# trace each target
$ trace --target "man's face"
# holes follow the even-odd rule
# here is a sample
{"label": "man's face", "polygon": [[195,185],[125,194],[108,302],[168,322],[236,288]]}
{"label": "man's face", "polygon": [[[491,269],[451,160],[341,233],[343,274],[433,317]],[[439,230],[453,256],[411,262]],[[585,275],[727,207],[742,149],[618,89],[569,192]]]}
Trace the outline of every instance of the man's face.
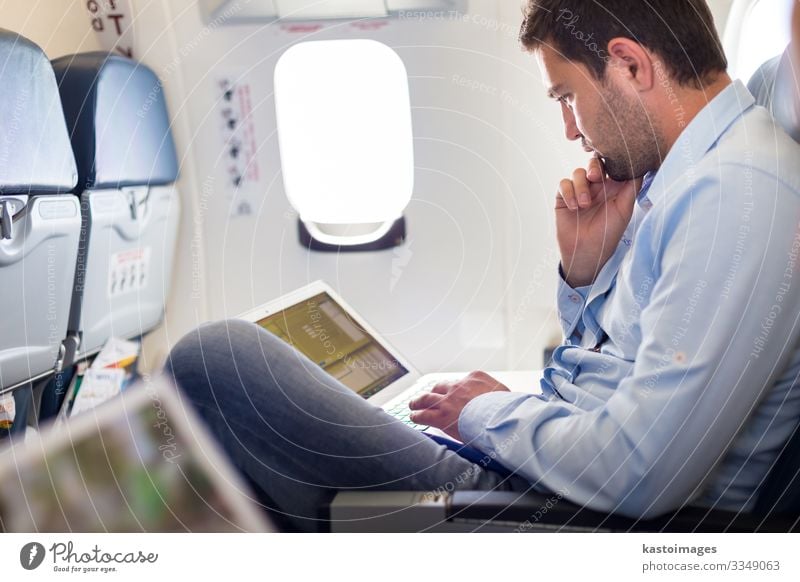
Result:
{"label": "man's face", "polygon": [[548,46],[544,46],[536,51],[543,78],[549,96],[559,101],[565,126],[566,135],[569,140],[580,140],[585,150],[601,158],[608,174],[613,180],[624,181],[643,176],[647,172],[658,168],[661,160],[660,147],[664,142],[657,125],[649,119],[649,115],[643,102],[618,85],[607,64],[605,79],[599,81],[585,65],[564,59]]}

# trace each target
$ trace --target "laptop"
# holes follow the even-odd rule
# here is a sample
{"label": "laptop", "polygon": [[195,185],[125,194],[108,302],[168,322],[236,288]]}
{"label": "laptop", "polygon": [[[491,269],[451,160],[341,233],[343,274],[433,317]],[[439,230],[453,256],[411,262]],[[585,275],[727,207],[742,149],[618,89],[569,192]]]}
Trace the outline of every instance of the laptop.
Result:
{"label": "laptop", "polygon": [[[324,281],[316,281],[255,309],[242,313],[238,318],[257,324],[296,348],[332,376],[364,398],[415,429],[443,437],[451,438],[438,428],[415,424],[410,419],[409,401],[419,394],[430,390],[439,382],[462,379],[469,372],[455,372],[422,374],[332,289]],[[513,391],[540,394],[539,372],[535,371],[487,372]]]}
{"label": "laptop", "polygon": [[153,379],[145,378],[109,401],[61,423],[43,428],[38,438],[7,444],[0,452],[0,532],[270,532],[277,531],[240,476],[229,463],[197,417],[188,401],[182,401],[170,379],[160,376]]}

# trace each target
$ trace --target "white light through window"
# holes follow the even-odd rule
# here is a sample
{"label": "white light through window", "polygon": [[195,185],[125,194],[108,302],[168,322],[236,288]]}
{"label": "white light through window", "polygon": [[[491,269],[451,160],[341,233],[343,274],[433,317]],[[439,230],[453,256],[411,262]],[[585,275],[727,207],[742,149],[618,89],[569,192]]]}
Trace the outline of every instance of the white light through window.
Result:
{"label": "white light through window", "polygon": [[741,79],[746,83],[757,69],[765,62],[783,52],[790,42],[790,19],[795,0],[739,0],[733,4],[725,35],[725,44],[732,77]]}
{"label": "white light through window", "polygon": [[290,202],[313,233],[319,230],[340,233],[345,225],[354,226],[347,232],[358,233],[362,241],[381,236],[395,220],[400,218],[412,195],[414,167],[411,116],[407,72],[399,56],[388,46],[373,40],[309,41],[295,45],[282,54],[275,71],[275,96],[279,145],[285,190]]}

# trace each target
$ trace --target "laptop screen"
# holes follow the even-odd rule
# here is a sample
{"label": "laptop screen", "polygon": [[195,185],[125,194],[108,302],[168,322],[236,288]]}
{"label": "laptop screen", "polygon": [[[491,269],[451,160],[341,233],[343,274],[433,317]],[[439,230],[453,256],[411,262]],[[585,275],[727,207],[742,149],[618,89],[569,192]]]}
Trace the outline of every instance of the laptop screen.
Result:
{"label": "laptop screen", "polygon": [[321,293],[266,317],[256,323],[296,348],[331,375],[363,397],[367,399],[409,372],[378,341],[349,316],[347,312],[328,293]]}

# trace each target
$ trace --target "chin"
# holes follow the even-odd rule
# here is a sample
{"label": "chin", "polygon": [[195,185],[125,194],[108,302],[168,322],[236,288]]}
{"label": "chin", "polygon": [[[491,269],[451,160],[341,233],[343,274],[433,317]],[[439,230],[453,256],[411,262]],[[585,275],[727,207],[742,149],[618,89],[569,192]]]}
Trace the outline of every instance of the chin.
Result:
{"label": "chin", "polygon": [[621,164],[603,157],[601,159],[607,175],[614,181],[621,182],[631,180],[635,177],[634,175],[633,169],[629,163],[625,164]]}

